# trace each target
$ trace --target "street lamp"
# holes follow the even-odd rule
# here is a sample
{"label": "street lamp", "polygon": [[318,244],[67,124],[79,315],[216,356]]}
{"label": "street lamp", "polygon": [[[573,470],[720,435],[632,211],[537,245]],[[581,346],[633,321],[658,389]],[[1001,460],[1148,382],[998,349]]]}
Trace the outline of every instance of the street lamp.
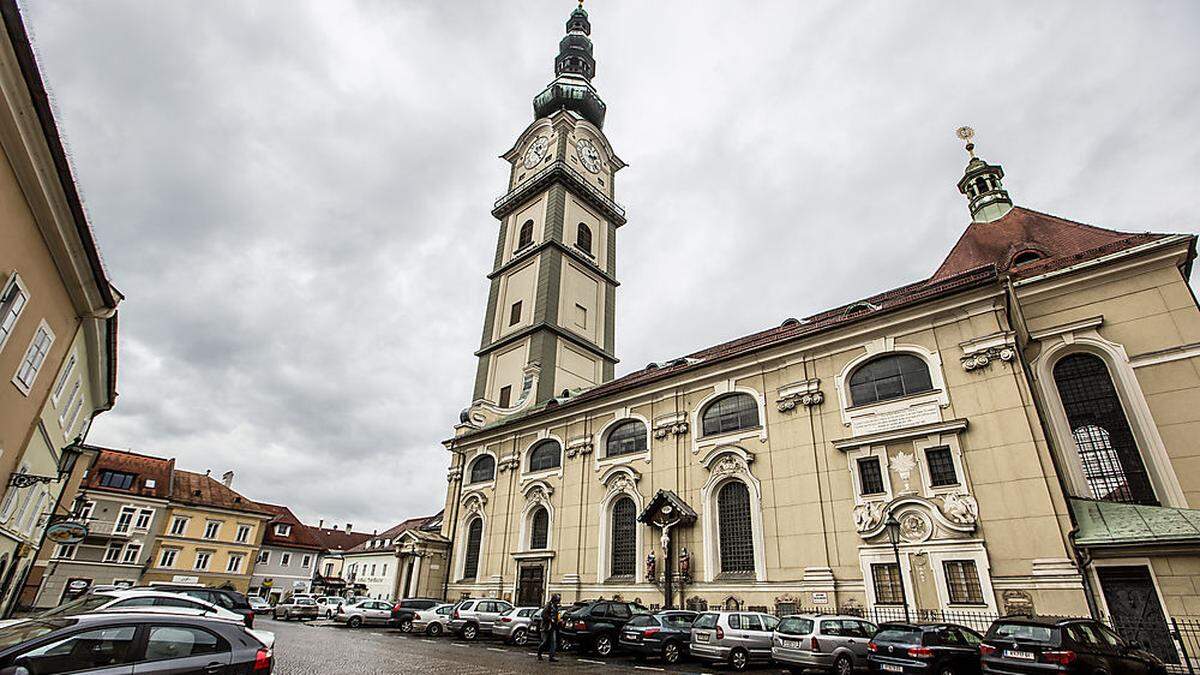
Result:
{"label": "street lamp", "polygon": [[899,584],[902,603],[904,607],[905,621],[911,622],[909,611],[900,560],[899,551],[900,534],[901,526],[893,514],[889,514],[888,518],[884,524],[886,533],[893,550],[897,574],[897,580]]}

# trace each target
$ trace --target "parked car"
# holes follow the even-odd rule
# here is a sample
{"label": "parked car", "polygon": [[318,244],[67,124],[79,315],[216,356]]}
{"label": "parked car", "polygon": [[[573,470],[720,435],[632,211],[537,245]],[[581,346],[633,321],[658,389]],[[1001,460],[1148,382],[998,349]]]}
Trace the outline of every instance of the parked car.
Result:
{"label": "parked car", "polygon": [[333,614],[336,613],[336,608],[347,601],[343,598],[338,596],[325,596],[316,598],[319,614],[326,618],[332,618]]}
{"label": "parked car", "polygon": [[468,640],[474,640],[482,633],[491,634],[494,625],[501,615],[513,607],[511,603],[501,600],[483,598],[481,599],[466,599],[458,602],[451,614],[450,628],[462,638]]}
{"label": "parked car", "polygon": [[335,621],[343,623],[352,628],[358,628],[365,624],[388,624],[391,619],[391,603],[380,600],[367,599],[356,602],[339,605],[333,617]]}
{"label": "parked car", "polygon": [[638,657],[659,656],[665,664],[675,664],[688,654],[688,648],[692,624],[698,616],[697,612],[678,610],[668,610],[653,614],[637,614],[626,623],[619,637],[619,646]]}
{"label": "parked car", "polygon": [[398,601],[393,604],[391,612],[391,620],[402,632],[407,633],[413,630],[413,619],[417,611],[433,608],[443,603],[439,600],[424,598],[406,598]]}
{"label": "parked car", "polygon": [[[272,648],[258,636],[263,633],[246,628],[242,624],[199,617],[170,616],[148,613],[93,613],[66,617],[32,620],[0,630],[0,673],[39,675],[85,671],[100,673],[136,672],[149,675],[203,672],[234,672],[267,675],[273,670]],[[212,669],[213,664],[221,665],[221,670]]]}
{"label": "parked car", "polygon": [[775,629],[772,641],[771,654],[774,661],[783,665],[807,669],[818,669],[843,675],[868,670],[868,643],[877,630],[875,625],[860,618],[852,616],[812,614],[802,614],[783,617]]}
{"label": "parked car", "polygon": [[733,611],[719,611],[701,614],[692,625],[689,648],[692,656],[707,661],[728,663],[734,670],[744,670],[753,662],[770,661],[773,633],[779,621],[776,617],[765,613]]}
{"label": "parked car", "polygon": [[272,609],[271,604],[264,598],[257,596],[249,596],[247,599],[253,613],[257,615],[258,614],[269,613]]}
{"label": "parked car", "polygon": [[575,605],[563,615],[560,633],[565,641],[582,650],[591,650],[603,657],[609,656],[617,646],[620,634],[627,622],[637,615],[650,613],[647,608],[632,602],[598,600]]}
{"label": "parked car", "polygon": [[288,621],[295,619],[301,620],[308,619],[315,619],[319,617],[319,610],[315,600],[307,596],[301,596],[279,603],[273,608],[272,615],[274,619]]}
{"label": "parked car", "polygon": [[1136,675],[1159,675],[1167,672],[1163,662],[1140,645],[1128,642],[1102,623],[1091,619],[1047,619],[1028,617],[1005,617],[993,622],[979,647],[983,673],[1025,674],[1030,673],[1104,673]]}
{"label": "parked car", "polygon": [[539,607],[513,607],[501,615],[497,622],[493,625],[492,634],[496,637],[510,643],[522,646],[529,642],[530,627],[534,615],[539,613]]}
{"label": "parked car", "polygon": [[201,586],[169,584],[154,584],[149,586],[134,587],[138,589],[161,591],[186,595],[206,601],[242,615],[248,618],[247,626],[253,627],[254,612],[250,606],[247,597],[242,593],[235,590],[222,588],[212,588]]}
{"label": "parked car", "polygon": [[170,613],[173,608],[193,610],[197,615],[244,624],[245,620],[242,615],[198,599],[165,592],[141,590],[114,590],[90,594],[27,618],[0,621],[0,628],[32,619],[44,619],[73,616],[88,613],[133,609],[142,612]]}
{"label": "parked car", "polygon": [[412,632],[423,632],[429,636],[436,637],[449,630],[450,617],[455,605],[447,603],[423,610],[417,611],[412,620]]}
{"label": "parked car", "polygon": [[972,675],[980,672],[980,658],[979,647],[983,637],[968,627],[945,623],[914,624],[904,623],[888,623],[880,626],[868,646],[871,671],[894,673],[927,673],[939,675]]}

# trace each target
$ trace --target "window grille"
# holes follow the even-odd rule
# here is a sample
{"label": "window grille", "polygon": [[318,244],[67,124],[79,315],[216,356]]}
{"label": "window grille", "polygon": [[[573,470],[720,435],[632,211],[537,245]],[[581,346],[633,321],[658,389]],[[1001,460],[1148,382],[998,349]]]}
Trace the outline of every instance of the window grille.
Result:
{"label": "window grille", "polygon": [[739,481],[731,481],[721,488],[717,496],[721,573],[745,573],[754,571],[754,555],[749,492],[747,486]]}
{"label": "window grille", "polygon": [[1144,463],[1106,366],[1100,358],[1091,354],[1077,353],[1063,358],[1054,366],[1054,378],[1070,425],[1085,477],[1092,497],[1099,500],[1152,505],[1158,504]]}
{"label": "window grille", "polygon": [[612,506],[612,522],[611,541],[612,551],[610,576],[634,576],[636,561],[636,507],[633,500],[628,497],[622,497]]}
{"label": "window grille", "polygon": [[759,423],[757,404],[753,396],[742,393],[737,393],[720,398],[708,405],[702,416],[703,434],[705,436],[736,431],[742,429],[757,427]]}
{"label": "window grille", "polygon": [[529,471],[535,471],[546,470],[559,467],[561,464],[561,451],[557,441],[551,440],[545,440],[538,443],[530,453],[529,466]]}
{"label": "window grille", "polygon": [[985,604],[975,562],[970,560],[953,560],[943,562],[950,604]]}
{"label": "window grille", "polygon": [[853,405],[861,405],[883,401],[932,390],[933,386],[929,370],[924,360],[911,354],[891,354],[867,362],[854,371],[850,378],[850,392]]}
{"label": "window grille", "polygon": [[606,443],[606,456],[610,457],[646,451],[646,429],[645,424],[638,420],[630,420],[619,424],[609,433]]}
{"label": "window grille", "polygon": [[959,483],[951,453],[951,449],[947,446],[940,446],[926,449],[926,457],[930,474],[930,482],[933,487],[941,487],[955,485]]}
{"label": "window grille", "polygon": [[903,599],[898,566],[894,563],[876,563],[871,566],[876,605],[903,605]]}
{"label": "window grille", "polygon": [[548,538],[549,516],[547,509],[543,507],[538,507],[531,519],[531,528],[530,549],[535,550],[547,549],[548,544]]}
{"label": "window grille", "polygon": [[482,455],[472,464],[469,481],[471,484],[489,481],[494,478],[495,468],[495,459],[490,455]]}
{"label": "window grille", "polygon": [[881,468],[880,458],[875,456],[858,459],[859,476],[860,480],[861,494],[866,495],[880,494],[885,492]]}
{"label": "window grille", "polygon": [[591,230],[586,224],[581,222],[577,227],[577,233],[576,246],[590,255],[592,251],[592,234]]}
{"label": "window grille", "polygon": [[473,579],[477,578],[481,546],[483,524],[481,518],[476,518],[469,524],[464,563],[464,572],[463,577],[466,579]]}
{"label": "window grille", "polygon": [[533,220],[527,220],[522,225],[519,232],[518,244],[517,248],[520,249],[532,243],[534,223]]}

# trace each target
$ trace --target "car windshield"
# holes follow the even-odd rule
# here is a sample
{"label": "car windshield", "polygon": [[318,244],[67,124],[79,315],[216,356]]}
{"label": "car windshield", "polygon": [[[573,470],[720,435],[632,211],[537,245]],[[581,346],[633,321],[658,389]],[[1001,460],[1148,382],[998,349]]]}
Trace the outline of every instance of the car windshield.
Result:
{"label": "car windshield", "polygon": [[781,620],[776,630],[780,633],[791,635],[806,635],[812,632],[814,622],[812,620],[798,617],[787,617]]}
{"label": "car windshield", "polygon": [[316,604],[314,600],[310,598],[300,598],[296,600],[296,605],[314,605]]}
{"label": "car windshield", "polygon": [[71,626],[76,622],[72,619],[56,619],[52,620],[31,620],[22,622],[6,628],[0,629],[0,649],[5,649],[48,634],[54,631]]}
{"label": "car windshield", "polygon": [[37,615],[35,617],[41,619],[59,616],[66,616],[85,613],[95,610],[115,600],[117,596],[102,594],[94,594],[85,596],[76,600],[66,603]]}
{"label": "car windshield", "polygon": [[992,636],[998,638],[1007,638],[1048,643],[1057,642],[1058,628],[1020,623],[997,623],[993,628]]}

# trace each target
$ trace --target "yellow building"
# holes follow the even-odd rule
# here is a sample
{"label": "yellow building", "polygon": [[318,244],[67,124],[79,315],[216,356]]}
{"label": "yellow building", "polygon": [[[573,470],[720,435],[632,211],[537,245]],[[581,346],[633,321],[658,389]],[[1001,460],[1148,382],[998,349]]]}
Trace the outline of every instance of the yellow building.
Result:
{"label": "yellow building", "polygon": [[166,583],[197,584],[216,587],[231,587],[244,593],[248,591],[255,560],[263,538],[266,524],[273,516],[270,512],[231,489],[232,472],[226,474],[221,482],[208,475],[176,469],[173,475],[173,482],[163,530],[157,539],[155,550],[141,579],[143,584]]}

